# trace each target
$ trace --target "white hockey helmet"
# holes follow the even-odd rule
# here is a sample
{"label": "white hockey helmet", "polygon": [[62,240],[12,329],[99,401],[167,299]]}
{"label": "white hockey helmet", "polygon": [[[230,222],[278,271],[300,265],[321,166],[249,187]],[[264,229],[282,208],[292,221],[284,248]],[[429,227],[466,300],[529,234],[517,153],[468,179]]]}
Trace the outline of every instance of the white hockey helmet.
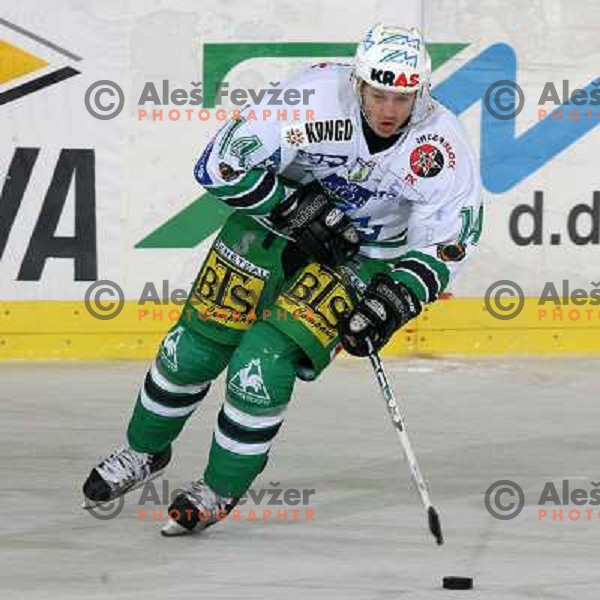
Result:
{"label": "white hockey helmet", "polygon": [[[354,61],[354,90],[362,104],[361,87],[363,82],[377,89],[399,93],[410,93],[417,92],[417,98],[412,115],[419,121],[426,117],[431,109],[431,100],[429,94],[431,71],[431,60],[420,32],[416,27],[410,29],[384,25],[379,23],[367,30],[357,49]],[[415,123],[415,118],[411,118],[411,123]]]}

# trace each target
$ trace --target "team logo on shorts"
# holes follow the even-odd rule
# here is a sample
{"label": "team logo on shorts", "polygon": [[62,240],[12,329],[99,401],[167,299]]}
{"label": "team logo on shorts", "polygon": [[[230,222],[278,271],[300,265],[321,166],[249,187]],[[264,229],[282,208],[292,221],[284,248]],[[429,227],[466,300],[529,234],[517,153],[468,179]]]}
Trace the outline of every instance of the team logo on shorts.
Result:
{"label": "team logo on shorts", "polygon": [[443,153],[437,147],[430,144],[423,144],[412,150],[410,157],[410,166],[413,173],[420,177],[429,178],[438,175],[443,168],[445,163]]}
{"label": "team logo on shorts", "polygon": [[239,394],[251,402],[260,403],[268,403],[271,399],[264,383],[260,359],[253,359],[244,367],[239,370],[230,381],[230,387]]}
{"label": "team logo on shorts", "polygon": [[161,346],[161,355],[168,368],[173,371],[177,371],[179,367],[177,355],[177,347],[184,330],[183,326],[178,326],[167,335]]}

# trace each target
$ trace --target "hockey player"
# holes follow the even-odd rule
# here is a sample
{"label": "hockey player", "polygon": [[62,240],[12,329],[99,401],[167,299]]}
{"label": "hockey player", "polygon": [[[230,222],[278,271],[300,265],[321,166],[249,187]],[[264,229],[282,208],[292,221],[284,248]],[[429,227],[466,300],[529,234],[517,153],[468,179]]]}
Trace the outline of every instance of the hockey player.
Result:
{"label": "hockey player", "polygon": [[314,120],[300,122],[253,119],[266,105],[251,106],[220,130],[206,148],[194,168],[198,183],[235,210],[219,233],[200,270],[179,323],[166,336],[140,390],[127,431],[127,443],[93,469],[83,487],[87,502],[107,501],[162,473],[171,457],[171,446],[220,373],[227,367],[226,396],[218,414],[208,461],[201,479],[173,500],[163,534],[174,535],[204,529],[230,510],[265,467],[270,447],[282,424],[296,378],[312,381],[328,366],[342,346],[352,355],[367,356],[369,343],[379,351],[399,329],[415,318],[426,304],[436,301],[478,243],[482,220],[479,173],[476,159],[458,119],[430,96],[430,59],[419,31],[378,25],[368,30],[351,65],[323,63],[308,69],[287,83],[286,89],[316,90],[309,98]]}

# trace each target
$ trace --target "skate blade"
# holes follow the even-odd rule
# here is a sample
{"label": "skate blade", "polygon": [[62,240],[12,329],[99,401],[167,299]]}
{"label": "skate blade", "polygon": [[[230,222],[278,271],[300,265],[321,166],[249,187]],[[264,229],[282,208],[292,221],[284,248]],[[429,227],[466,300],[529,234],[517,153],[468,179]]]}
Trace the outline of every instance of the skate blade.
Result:
{"label": "skate blade", "polygon": [[149,482],[160,476],[164,473],[166,469],[163,469],[153,474],[148,478],[143,481],[136,484],[123,493],[104,501],[95,501],[85,497],[81,505],[81,508],[87,510],[110,503],[122,496],[131,492],[139,488]]}
{"label": "skate blade", "polygon": [[178,524],[176,521],[170,519],[166,524],[162,526],[161,531],[161,535],[168,537],[172,537],[179,536],[188,535],[192,534],[192,530],[187,529]]}

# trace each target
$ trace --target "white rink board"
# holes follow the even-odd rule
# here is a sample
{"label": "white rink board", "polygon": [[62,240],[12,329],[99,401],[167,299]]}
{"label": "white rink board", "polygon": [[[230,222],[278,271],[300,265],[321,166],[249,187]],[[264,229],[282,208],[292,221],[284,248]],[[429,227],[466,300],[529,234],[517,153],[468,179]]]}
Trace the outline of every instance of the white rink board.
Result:
{"label": "white rink board", "polygon": [[[6,2],[2,17],[82,58],[77,62],[2,25],[0,38],[50,61],[50,69],[74,64],[82,74],[3,106],[0,115],[0,173],[5,177],[16,147],[41,148],[0,263],[0,297],[5,300],[80,300],[90,281],[74,281],[73,260],[50,258],[37,281],[18,281],[18,274],[62,148],[94,149],[97,235],[97,278],[118,281],[130,300],[138,297],[146,281],[170,280],[172,287],[188,287],[206,250],[208,240],[193,248],[135,249],[137,243],[203,193],[191,174],[195,159],[216,127],[216,122],[138,122],[135,105],[144,82],[166,79],[185,88],[202,77],[203,45],[210,42],[300,42],[355,43],[367,25],[376,21],[420,23],[423,9],[420,2],[403,2],[401,8],[385,2],[356,2],[349,11],[345,2],[262,3],[229,5],[213,2],[53,2],[51,11],[45,1]],[[491,282],[504,278],[518,281],[528,296],[539,293],[545,281],[569,278],[573,287],[591,288],[590,282],[598,281],[597,244],[575,245],[566,234],[567,213],[578,203],[590,204],[597,185],[596,162],[600,141],[595,127],[505,192],[485,191],[487,214],[480,252],[458,280],[454,292],[459,296],[481,297]],[[424,9],[429,43],[466,43],[467,47],[433,74],[434,89],[491,46],[502,42],[514,50],[517,63],[516,78],[526,94],[525,107],[515,121],[517,138],[540,124],[536,119],[537,101],[545,81],[571,80],[571,87],[584,87],[597,77],[600,47],[593,24],[598,22],[599,6],[591,0],[572,5],[562,0],[553,0],[527,8],[515,0],[480,3],[474,1],[430,3]],[[266,86],[266,82],[283,78],[312,59],[261,58],[247,61],[235,67],[227,77],[231,87]],[[535,190],[544,192],[543,244],[519,246],[509,236],[509,216],[518,204],[532,204]],[[125,110],[113,120],[99,121],[86,112],[83,99],[87,88],[97,80],[114,79],[125,90]],[[481,101],[460,114],[478,153],[482,146]],[[72,188],[56,234],[73,233]],[[544,145],[534,145],[518,152],[544,154]],[[550,245],[549,233],[560,233],[560,245]],[[520,226],[525,235],[531,227],[525,217]],[[9,82],[0,87],[0,93],[15,83]]]}

